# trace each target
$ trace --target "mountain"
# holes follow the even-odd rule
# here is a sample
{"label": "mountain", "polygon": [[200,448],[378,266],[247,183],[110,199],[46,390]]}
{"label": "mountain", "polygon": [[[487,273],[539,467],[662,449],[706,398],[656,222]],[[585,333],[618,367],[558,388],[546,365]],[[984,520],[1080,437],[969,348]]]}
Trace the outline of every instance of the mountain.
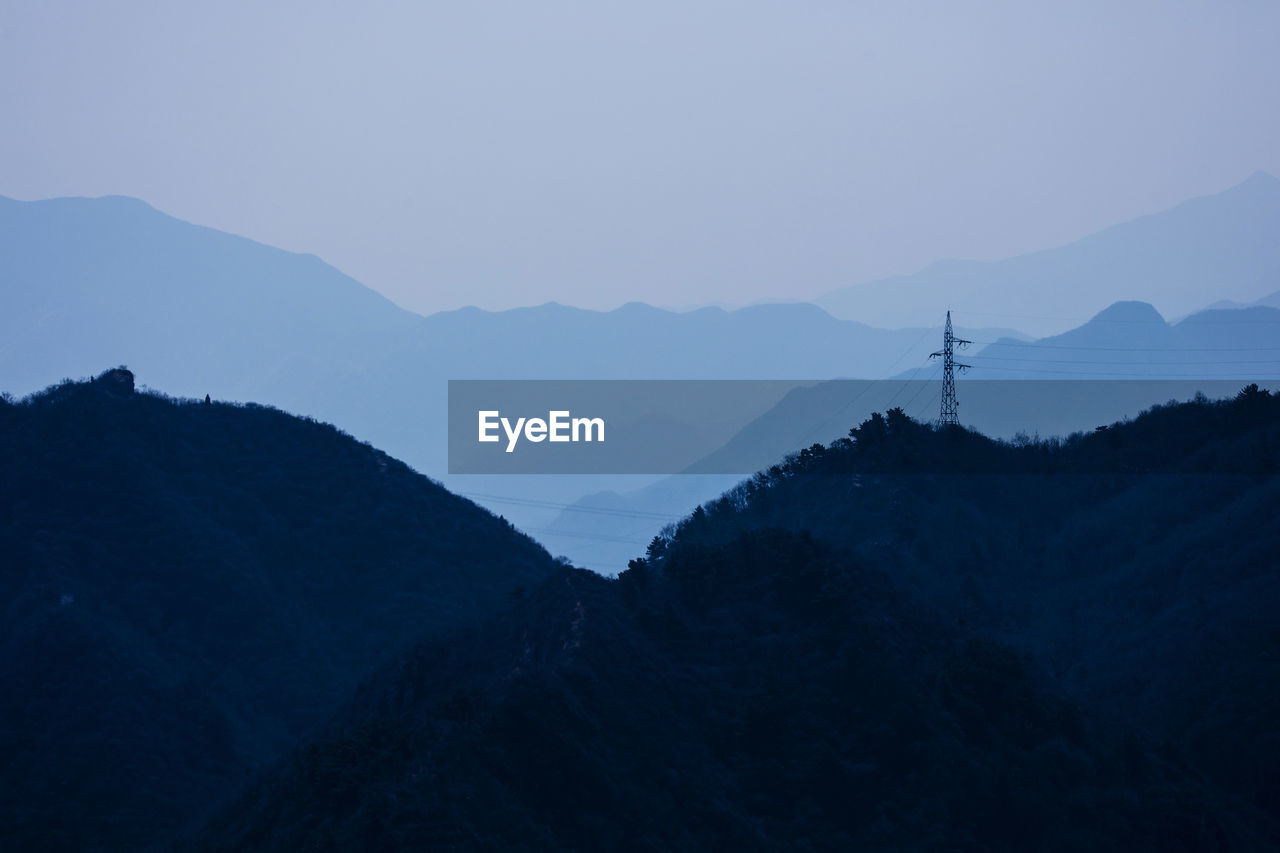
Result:
{"label": "mountain", "polygon": [[[639,519],[625,529],[596,524],[608,514],[558,510],[588,495],[629,490],[631,479],[613,477],[446,477],[446,381],[451,378],[799,378],[932,376],[916,369],[939,344],[942,301],[930,303],[924,326],[890,331],[838,319],[809,304],[762,305],[736,311],[708,308],[679,314],[635,303],[604,313],[553,304],[498,312],[464,309],[423,318],[401,310],[313,256],[298,255],[174,219],[136,200],[110,197],[29,202],[0,201],[0,389],[21,395],[68,376],[84,376],[104,364],[127,363],[151,384],[178,395],[262,402],[335,424],[495,509],[581,563],[617,572],[635,539],[646,541],[654,533]],[[1223,220],[1240,239],[1266,226],[1267,206],[1246,197],[1266,196],[1267,179],[1262,176],[1227,194],[1233,213]],[[638,506],[639,512],[666,515],[715,493],[675,489],[686,501]],[[910,404],[911,415],[924,415],[937,389],[928,388],[882,405]],[[960,326],[959,333],[976,341],[1008,343],[1008,330]],[[812,438],[789,430],[770,446],[760,462]],[[991,369],[988,375],[1009,378],[1044,375]],[[837,431],[812,437],[825,442],[844,432],[837,418]],[[843,418],[846,424],[872,410],[860,407]],[[1193,212],[1220,200],[1188,202]],[[992,368],[1028,366],[990,359]],[[1260,224],[1235,220],[1258,215]],[[1113,301],[1110,294],[1087,308]]]}
{"label": "mountain", "polygon": [[1063,334],[1031,341],[998,340],[960,358],[974,366],[966,375],[969,379],[1031,379],[1194,378],[1268,379],[1280,376],[1280,309],[1262,306],[1201,311],[1170,325],[1151,305],[1140,302],[1117,302],[1093,317],[1090,321]]}
{"label": "mountain", "polygon": [[[1201,312],[1169,325],[1149,303],[1116,302],[1077,328],[1060,335],[1029,341],[1009,338],[975,342],[973,347],[956,351],[956,359],[972,366],[957,377],[961,420],[988,434],[1008,438],[1019,432],[1058,436],[1136,414],[1154,404],[1202,391],[1211,395],[1234,394],[1241,385],[1254,380],[1268,386],[1280,381],[1280,310],[1262,307]],[[730,442],[691,468],[691,473],[706,474],[755,470],[793,448],[828,443],[844,434],[849,425],[895,405],[918,419],[936,418],[941,364],[937,360],[925,362],[887,381],[835,381],[797,388],[740,431]]]}
{"label": "mountain", "polygon": [[1245,308],[1258,306],[1276,308],[1280,308],[1280,290],[1262,298],[1249,303],[1241,303],[1230,300],[1221,300],[1208,306],[1205,310],[1220,310]]}
{"label": "mountain", "polygon": [[585,495],[555,510],[554,518],[538,530],[539,540],[553,553],[574,554],[576,564],[611,577],[625,570],[630,559],[641,553],[653,537],[666,526],[680,519],[688,508],[715,497],[737,484],[741,478],[740,474],[716,474],[708,475],[678,474],[624,490],[604,490]]}
{"label": "mountain", "polygon": [[82,377],[104,363],[131,363],[158,386],[180,394],[240,398],[257,395],[294,363],[316,361],[338,364],[371,341],[409,329],[421,320],[312,256],[295,254],[170,217],[135,199],[119,197],[22,202],[0,197],[0,275],[4,282],[0,324],[0,374],[5,390],[22,395],[68,377]]}
{"label": "mountain", "polygon": [[[993,436],[1011,438],[1019,433],[1059,436],[1137,414],[1151,405],[1203,392],[1212,397],[1234,394],[1243,383],[1253,381],[1280,388],[1280,311],[1266,307],[1204,311],[1170,325],[1147,303],[1117,302],[1084,324],[1062,335],[1029,341],[1007,338],[978,338],[973,346],[957,353],[957,359],[974,366],[958,378],[961,421]],[[938,417],[940,363],[922,360],[889,381],[830,381],[794,389],[683,474],[627,491],[604,491],[581,497],[538,531],[554,553],[573,553],[587,566],[611,575],[621,570],[637,548],[659,532],[679,506],[690,506],[717,496],[740,474],[767,466],[793,448],[830,443],[873,412],[899,406],[918,420]]]}
{"label": "mountain", "polygon": [[421,644],[365,681],[328,727],[210,823],[192,846],[197,850],[636,849],[1268,850],[1280,842],[1280,789],[1271,770],[1280,758],[1280,669],[1273,615],[1280,600],[1273,515],[1280,502],[1280,399],[1251,387],[1230,401],[1175,404],[1063,442],[1001,443],[961,429],[932,429],[893,410],[864,422],[849,440],[799,453],[690,515],[614,581],[570,569],[530,590],[493,621]]}
{"label": "mountain", "polygon": [[[175,395],[259,402],[335,424],[426,473],[445,478],[447,379],[686,378],[794,379],[887,375],[925,356],[940,333],[936,328],[886,330],[836,319],[810,304],[764,305],[730,312],[713,307],[679,314],[635,303],[604,313],[553,304],[493,313],[470,308],[422,317],[405,311],[313,256],[295,254],[175,219],[135,199],[116,197],[21,202],[0,197],[0,390],[21,396],[68,377],[86,377],[105,364],[127,364],[150,384]],[[569,503],[588,493],[624,487],[625,479],[522,477],[448,480],[456,489],[517,500],[490,505],[529,529],[542,527],[556,514],[533,507],[531,500]],[[1003,329],[974,329],[969,336],[994,339],[1012,333]],[[590,540],[570,537],[557,551],[573,553]]]}
{"label": "mountain", "polygon": [[[0,387],[20,396],[67,377],[83,376],[103,363],[126,363],[171,393],[257,400],[312,414],[346,413],[348,421],[403,379],[433,393],[448,378],[810,378],[881,374],[926,346],[924,328],[887,330],[835,319],[810,304],[763,305],[731,311],[711,307],[678,314],[635,302],[605,313],[553,304],[495,312],[469,308],[422,317],[405,311],[311,255],[298,255],[176,219],[132,198],[113,197],[22,202],[0,197]],[[415,447],[415,458],[433,455]]]}
{"label": "mountain", "polygon": [[929,428],[895,411],[866,420],[847,440],[805,451],[706,508],[705,520],[686,532],[700,542],[699,526],[723,540],[746,528],[782,527],[848,546],[873,564],[882,566],[921,603],[969,629],[1030,654],[1069,697],[1114,723],[1131,724],[1140,735],[1271,815],[1280,815],[1280,789],[1267,769],[1280,760],[1280,704],[1273,608],[1280,604],[1280,581],[1275,572],[1276,530],[1270,519],[1280,504],[1280,397],[1250,385],[1231,400],[1159,405],[1138,418],[1058,440],[997,443],[969,431]]}
{"label": "mountain", "polygon": [[[918,327],[891,330],[836,319],[814,305],[803,303],[757,305],[729,311],[712,307],[678,314],[635,302],[606,313],[550,304],[490,313],[474,308],[430,315],[419,346],[441,358],[447,353],[469,352],[466,364],[456,364],[450,378],[530,378],[691,379],[698,378],[799,379],[883,375],[927,350],[941,329],[941,315]],[[974,329],[974,335],[1004,334],[994,329]]]}
{"label": "mountain", "polygon": [[358,680],[411,640],[482,617],[505,605],[513,589],[538,583],[555,569],[546,551],[502,520],[333,427],[260,406],[175,400],[134,390],[132,373],[117,368],[90,382],[61,384],[18,403],[0,401],[0,495],[6,510],[0,521],[0,625],[0,837],[14,850],[137,850],[160,844],[211,808],[331,714]]}
{"label": "mountain", "polygon": [[984,316],[1015,317],[1019,327],[1038,336],[1059,332],[1070,325],[1065,318],[1090,316],[1098,307],[1120,299],[1148,301],[1168,316],[1184,315],[1222,298],[1249,302],[1276,290],[1280,276],[1280,179],[1259,171],[1240,184],[1215,195],[1192,199],[1168,210],[1105,229],[1065,246],[993,262],[949,260],[939,262],[920,272],[847,287],[829,293],[814,301],[837,317],[893,326],[915,325],[944,307],[955,309],[960,320]]}

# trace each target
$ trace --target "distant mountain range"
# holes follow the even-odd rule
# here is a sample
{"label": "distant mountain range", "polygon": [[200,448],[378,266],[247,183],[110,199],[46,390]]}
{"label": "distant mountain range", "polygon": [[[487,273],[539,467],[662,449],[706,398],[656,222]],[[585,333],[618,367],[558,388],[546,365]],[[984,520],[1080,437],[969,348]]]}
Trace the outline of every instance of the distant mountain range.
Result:
{"label": "distant mountain range", "polygon": [[1246,303],[1242,303],[1229,300],[1220,300],[1207,306],[1207,310],[1215,310],[1238,309],[1252,307],[1263,307],[1280,308],[1280,290],[1261,299]]}
{"label": "distant mountain range", "polygon": [[[941,314],[926,327],[890,330],[835,319],[815,306],[804,304],[763,305],[731,311],[711,307],[679,314],[635,302],[605,313],[555,304],[493,312],[470,308],[423,317],[407,312],[312,256],[294,254],[174,219],[134,199],[108,197],[27,202],[0,199],[0,388],[21,395],[67,377],[81,377],[107,363],[128,362],[142,380],[176,393],[287,404],[292,410],[329,416],[353,409],[333,419],[343,427],[378,394],[407,393],[450,378],[812,378],[884,375],[926,353]],[[422,448],[405,448],[413,460],[429,458]],[[1017,333],[994,328],[972,332],[990,335]]]}
{"label": "distant mountain range", "polygon": [[1016,379],[1201,378],[1268,379],[1280,376],[1280,309],[1261,304],[1243,308],[1202,310],[1170,325],[1151,305],[1140,302],[1118,302],[1095,316],[1088,323],[1062,334],[1032,341],[1018,340],[988,341],[957,357],[973,367],[965,375],[970,379]]}
{"label": "distant mountain range", "polygon": [[341,365],[372,344],[398,333],[406,333],[421,320],[316,258],[282,251],[256,242],[172,218],[133,198],[113,197],[22,202],[0,197],[0,385],[9,392],[22,395],[68,377],[84,377],[111,363],[134,362],[142,380],[178,394],[284,402],[260,396],[269,388],[281,385],[296,366],[316,362]]}
{"label": "distant mountain range", "polygon": [[[888,330],[835,319],[817,307],[801,304],[769,305],[729,311],[712,307],[679,314],[636,303],[605,313],[553,304],[498,312],[465,309],[422,317],[403,310],[319,260],[174,219],[135,199],[107,197],[26,202],[0,198],[0,390],[21,396],[67,377],[86,377],[107,364],[127,364],[142,383],[181,396],[262,402],[331,422],[393,453],[420,470],[442,477],[446,468],[445,409],[448,378],[820,378],[888,375],[924,358],[938,336],[937,327]],[[619,480],[526,478],[497,481],[473,478],[455,485],[470,492],[564,502],[618,484]],[[524,503],[493,503],[502,512],[525,527],[543,524],[556,512]],[[972,329],[973,337],[1016,334],[1007,329]]]}
{"label": "distant mountain range", "polygon": [[835,316],[890,326],[914,325],[943,307],[955,310],[957,318],[972,326],[973,319],[1005,321],[1037,336],[1063,331],[1107,305],[1120,299],[1150,302],[1167,316],[1184,315],[1223,298],[1249,303],[1280,289],[1280,179],[1259,171],[1236,187],[1101,231],[1065,246],[993,262],[942,260],[920,272],[837,289],[814,301]]}
{"label": "distant mountain range", "polygon": [[[633,488],[633,479],[590,477],[446,478],[445,389],[449,378],[738,378],[829,379],[844,377],[930,376],[926,356],[937,347],[956,269],[969,287],[1013,300],[1001,310],[1021,326],[1059,325],[1054,300],[1071,298],[1070,314],[1089,313],[1135,288],[1163,288],[1196,305],[1275,290],[1277,181],[1261,173],[1233,190],[1105,231],[1071,246],[990,265],[947,264],[891,287],[910,312],[863,315],[879,323],[921,317],[921,324],[892,330],[834,317],[819,307],[800,303],[674,312],[634,303],[606,313],[554,304],[496,312],[470,308],[422,317],[403,310],[319,260],[174,219],[136,200],[118,197],[22,202],[0,198],[0,389],[20,396],[67,377],[84,377],[109,364],[129,364],[142,382],[177,395],[263,402],[331,422],[469,493],[548,540],[555,552],[591,558],[622,543],[601,541],[594,525],[602,513],[557,512],[585,495]],[[1003,327],[960,323],[961,336],[999,345],[970,350],[989,375],[1018,376],[1012,369],[1084,370],[1084,350],[1017,348],[1028,336]],[[1154,312],[1136,322],[1094,322],[1114,340],[1134,342],[1158,331]],[[1240,347],[1261,347],[1269,326],[1241,326]],[[630,542],[650,535],[647,529],[631,535],[606,534]],[[694,499],[702,493],[682,487],[671,493]],[[1260,351],[1231,357],[1265,359]],[[1172,260],[1155,262],[1162,246]],[[645,513],[670,515],[671,505]],[[1071,364],[1051,363],[1060,351]]]}

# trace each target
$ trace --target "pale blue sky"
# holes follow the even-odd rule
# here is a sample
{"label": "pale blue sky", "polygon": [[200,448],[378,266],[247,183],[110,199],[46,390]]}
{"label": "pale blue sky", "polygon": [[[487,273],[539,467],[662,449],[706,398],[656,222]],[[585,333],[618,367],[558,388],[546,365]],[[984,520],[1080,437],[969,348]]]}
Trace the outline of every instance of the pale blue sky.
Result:
{"label": "pale blue sky", "polygon": [[878,275],[912,271],[941,257],[995,258],[1069,241],[1091,230],[1237,183],[1258,168],[1280,175],[1280,2],[1025,3],[686,2],[268,3],[76,2],[0,3],[0,194],[26,199],[63,195],[132,194],[180,217],[322,257],[409,308],[425,312],[469,303],[497,309],[551,300],[605,309],[633,299],[668,305],[803,298]]}

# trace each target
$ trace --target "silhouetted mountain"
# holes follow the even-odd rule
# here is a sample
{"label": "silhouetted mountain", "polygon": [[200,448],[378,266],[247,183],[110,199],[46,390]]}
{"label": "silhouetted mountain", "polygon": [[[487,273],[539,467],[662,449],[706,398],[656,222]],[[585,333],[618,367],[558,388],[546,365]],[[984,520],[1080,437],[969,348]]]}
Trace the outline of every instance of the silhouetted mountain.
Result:
{"label": "silhouetted mountain", "polygon": [[[915,369],[938,344],[940,311],[950,300],[919,303],[930,326],[891,331],[840,321],[808,305],[763,305],[732,312],[711,308],[678,314],[634,303],[611,312],[585,311],[554,304],[502,312],[465,309],[424,318],[403,311],[314,257],[290,253],[174,219],[135,200],[116,197],[25,202],[0,199],[0,387],[19,395],[68,376],[85,376],[105,363],[128,362],[149,382],[178,395],[260,401],[339,425],[426,473],[442,476],[445,469],[445,383],[448,378],[787,378],[884,377]],[[625,478],[521,478],[445,480],[458,490],[517,499],[488,504],[530,530],[564,533],[548,540],[555,550],[604,567],[622,560],[603,537],[633,539],[640,522],[621,532],[580,523],[603,514],[575,513],[556,521],[556,510],[533,502],[568,504],[587,494],[630,487]],[[1189,203],[1192,212],[1221,203],[1236,211],[1220,221],[1230,235],[1271,234],[1265,176],[1228,198]],[[769,452],[835,437],[783,434]],[[1002,340],[1005,330],[960,328],[961,335],[980,341]],[[932,391],[913,400],[911,415],[923,414]],[[1234,294],[1228,269],[1213,295]],[[1113,300],[1107,291],[1072,316]],[[990,375],[1033,378],[1038,375],[1001,370]],[[678,507],[666,504],[641,511],[670,513]],[[1266,260],[1255,258],[1257,275],[1266,278]],[[1201,238],[1169,239],[1178,247]],[[1041,317],[1048,306],[1027,313]]]}
{"label": "silhouetted mountain", "polygon": [[365,682],[323,735],[269,775],[206,829],[198,850],[590,849],[1264,850],[1279,843],[1280,787],[1272,770],[1280,760],[1280,669],[1273,615],[1280,600],[1272,517],[1280,502],[1280,398],[1248,388],[1231,402],[1170,404],[1129,422],[1059,442],[1003,444],[957,428],[936,430],[893,411],[862,423],[847,440],[798,453],[688,516],[614,582],[571,569],[529,591],[501,618],[422,645]]}
{"label": "silhouetted mountain", "polygon": [[504,522],[335,428],[263,407],[175,400],[134,392],[132,373],[116,369],[91,382],[61,384],[20,403],[0,402],[0,491],[6,511],[0,521],[0,602],[4,615],[0,651],[0,847],[16,850],[136,850],[157,843],[202,814],[331,714],[355,683],[410,640],[478,618],[505,604],[512,589],[547,577],[555,568],[543,549]]}
{"label": "silhouetted mountain", "polygon": [[[1233,400],[1161,406],[1135,420],[1057,441],[1002,444],[962,430],[935,431],[896,412],[867,421],[844,442],[811,448],[707,507],[704,526],[720,542],[752,528],[785,527],[848,546],[866,562],[884,568],[917,602],[967,629],[1011,644],[1036,658],[1045,672],[1073,698],[1108,719],[1122,722],[1275,817],[1280,815],[1280,785],[1267,768],[1280,764],[1280,663],[1273,613],[1280,604],[1275,513],[1280,504],[1280,398],[1252,386]],[[672,541],[708,540],[688,521]]]}
{"label": "silhouetted mountain", "polygon": [[[1264,307],[1200,312],[1170,325],[1147,303],[1122,302],[1112,305],[1081,326],[1061,335],[1033,341],[981,338],[956,357],[974,367],[958,379],[961,421],[992,436],[1010,438],[1018,433],[1060,435],[1135,415],[1156,403],[1193,396],[1197,392],[1234,394],[1243,381],[1256,380],[1273,387],[1280,383],[1280,311]],[[716,472],[757,470],[794,448],[830,442],[845,432],[842,424],[897,406],[918,420],[938,417],[941,363],[922,359],[890,380],[878,383],[828,382],[795,389],[740,430],[730,441],[688,469],[703,476],[682,475],[632,491],[596,493],[581,498],[539,532],[554,553],[580,553],[588,566],[610,574],[621,570],[639,538],[646,541],[662,527],[664,515],[715,496],[728,484]],[[572,549],[573,536],[593,535],[589,548]],[[926,341],[936,349],[941,343],[940,333]]]}
{"label": "silhouetted mountain", "polygon": [[[1060,335],[1030,341],[1003,339],[956,352],[956,358],[973,366],[958,378],[962,420],[990,435],[1008,438],[1019,432],[1059,435],[1134,415],[1156,403],[1216,388],[1234,393],[1241,383],[1254,380],[1270,383],[1280,382],[1279,310],[1267,308],[1203,311],[1170,326],[1149,303],[1118,301],[1081,326]],[[729,443],[690,469],[697,473],[758,468],[792,448],[833,441],[843,431],[840,423],[896,406],[922,421],[937,417],[940,361],[924,362],[882,383],[824,383],[796,389],[744,428]],[[1022,380],[1016,386],[999,380]],[[1090,380],[1073,384],[1056,380]]]}
{"label": "silhouetted mountain", "polygon": [[[128,363],[150,384],[175,395],[261,402],[337,425],[428,474],[443,477],[446,469],[446,384],[448,379],[679,378],[821,378],[886,375],[924,357],[940,333],[922,328],[890,331],[835,319],[811,304],[765,305],[734,311],[710,308],[679,314],[633,303],[608,313],[553,304],[493,313],[470,308],[423,317],[404,311],[313,256],[295,254],[175,219],[135,199],[116,197],[21,202],[0,197],[0,389],[20,396],[68,377],[86,377],[106,364]],[[466,491],[567,502],[591,492],[620,487],[617,478],[581,478],[581,482],[528,477],[450,483]],[[493,504],[523,526],[543,527],[551,516],[524,503]],[[993,339],[1008,329],[977,329],[966,334]],[[558,548],[569,551],[588,540],[572,539]]]}
{"label": "silhouetted mountain", "polygon": [[963,317],[989,314],[999,319],[1013,317],[1021,329],[1040,335],[1061,331],[1069,322],[1059,318],[1088,316],[1100,306],[1122,298],[1151,302],[1169,316],[1183,315],[1221,298],[1249,302],[1276,290],[1280,274],[1280,180],[1260,171],[1241,184],[1217,194],[1193,199],[1168,210],[1105,229],[1068,245],[994,262],[948,260],[939,262],[920,272],[838,289],[815,301],[836,316],[891,326],[916,325],[945,306],[959,310]]}

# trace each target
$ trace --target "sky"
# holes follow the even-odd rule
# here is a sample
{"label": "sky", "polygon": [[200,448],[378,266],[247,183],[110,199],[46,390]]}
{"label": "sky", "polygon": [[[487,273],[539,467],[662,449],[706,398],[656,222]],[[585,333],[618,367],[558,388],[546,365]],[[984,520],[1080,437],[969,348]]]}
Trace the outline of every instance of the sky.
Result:
{"label": "sky", "polygon": [[1280,176],[1280,2],[757,2],[753,0],[433,3],[0,1],[0,194],[20,199],[115,194],[138,197],[180,218],[323,258],[406,308],[425,313],[470,304],[499,309],[551,301],[605,310],[632,300],[677,307],[812,298],[833,288],[919,269],[940,258],[995,259],[1064,243],[1111,224],[1236,184],[1259,168]]}

